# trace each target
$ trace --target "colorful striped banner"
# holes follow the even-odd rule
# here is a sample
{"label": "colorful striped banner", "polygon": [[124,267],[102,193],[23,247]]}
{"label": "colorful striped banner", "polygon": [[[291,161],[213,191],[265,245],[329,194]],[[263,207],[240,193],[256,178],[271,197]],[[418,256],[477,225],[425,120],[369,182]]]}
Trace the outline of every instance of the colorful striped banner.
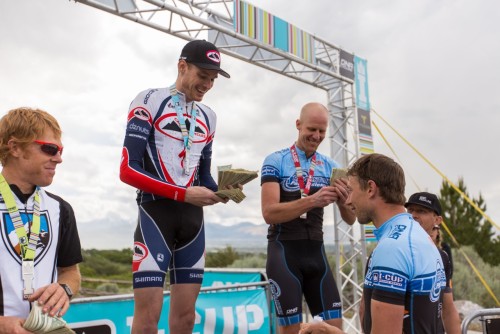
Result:
{"label": "colorful striped banner", "polygon": [[314,63],[314,43],[310,34],[269,13],[242,0],[234,0],[234,21],[233,23],[235,31],[254,39],[272,46],[301,58],[309,62]]}
{"label": "colorful striped banner", "polygon": [[364,225],[365,239],[365,241],[370,242],[376,242],[377,240],[374,234],[375,227],[372,222],[371,224]]}
{"label": "colorful striped banner", "polygon": [[360,139],[360,151],[362,155],[370,154],[375,152],[374,149],[373,141],[368,141]]}

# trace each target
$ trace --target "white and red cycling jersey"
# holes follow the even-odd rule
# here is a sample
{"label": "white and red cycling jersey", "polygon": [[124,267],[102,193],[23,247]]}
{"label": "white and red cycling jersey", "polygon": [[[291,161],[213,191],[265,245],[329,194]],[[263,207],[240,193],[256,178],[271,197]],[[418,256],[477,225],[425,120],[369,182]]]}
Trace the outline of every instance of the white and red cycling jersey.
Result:
{"label": "white and red cycling jersey", "polygon": [[[212,149],[212,143],[216,126],[216,113],[208,107],[200,103],[196,103],[197,114],[193,140],[189,153],[189,174],[185,174],[183,165],[186,152],[177,113],[173,103],[169,87],[157,89],[151,89],[141,92],[131,103],[128,115],[127,126],[120,168],[120,179],[124,182],[139,189],[138,200],[141,203],[164,197],[178,201],[184,201],[186,188],[190,186],[203,186],[216,191],[217,186],[210,173]],[[191,127],[188,107],[192,103],[186,103],[184,94],[177,92],[179,98],[187,128]]]}

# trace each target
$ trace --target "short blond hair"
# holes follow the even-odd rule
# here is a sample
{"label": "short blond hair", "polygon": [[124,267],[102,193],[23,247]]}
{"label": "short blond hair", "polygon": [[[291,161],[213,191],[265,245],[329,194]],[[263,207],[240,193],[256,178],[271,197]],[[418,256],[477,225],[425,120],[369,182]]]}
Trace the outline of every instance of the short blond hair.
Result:
{"label": "short blond hair", "polygon": [[57,139],[61,137],[62,132],[56,119],[51,115],[45,111],[39,109],[35,109],[27,107],[19,107],[21,108],[12,109],[0,119],[0,162],[4,167],[8,160],[10,149],[7,143],[11,140],[17,141],[22,147],[26,147],[30,143],[42,136],[47,129],[51,130]]}

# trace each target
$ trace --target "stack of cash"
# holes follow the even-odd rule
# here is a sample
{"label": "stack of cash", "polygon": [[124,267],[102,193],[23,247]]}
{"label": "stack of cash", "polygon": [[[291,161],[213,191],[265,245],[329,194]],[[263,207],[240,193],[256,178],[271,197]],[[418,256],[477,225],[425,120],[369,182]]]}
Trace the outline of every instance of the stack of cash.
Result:
{"label": "stack of cash", "polygon": [[[258,175],[257,171],[250,171],[243,169],[232,169],[232,165],[227,165],[223,166],[218,166],[218,186],[220,190],[215,193],[219,196],[224,199],[228,198],[232,200],[237,203],[239,203],[246,197],[242,191],[239,187],[239,185],[243,185],[247,183],[256,178]],[[232,189],[226,189],[227,186],[232,186]]]}
{"label": "stack of cash", "polygon": [[48,333],[53,334],[75,334],[75,332],[68,327],[66,323],[62,318],[58,317],[53,317],[46,313],[42,313],[42,308],[37,302],[33,302],[31,311],[23,326],[26,330],[38,334]]}
{"label": "stack of cash", "polygon": [[335,179],[344,178],[346,177],[347,171],[346,169],[338,168],[333,168],[332,171],[330,181],[330,185],[333,185]]}
{"label": "stack of cash", "polygon": [[233,188],[235,189],[226,189],[220,190],[216,192],[216,195],[223,199],[227,199],[228,198],[232,200],[237,203],[239,203],[246,197],[242,190],[238,188]]}

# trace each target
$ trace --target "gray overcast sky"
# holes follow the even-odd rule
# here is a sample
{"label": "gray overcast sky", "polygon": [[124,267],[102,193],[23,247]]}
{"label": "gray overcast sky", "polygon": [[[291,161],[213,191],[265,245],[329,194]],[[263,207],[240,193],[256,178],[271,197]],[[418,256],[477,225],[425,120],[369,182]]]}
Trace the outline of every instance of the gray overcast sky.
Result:
{"label": "gray overcast sky", "polygon": [[[30,106],[45,109],[57,117],[64,131],[64,163],[59,166],[55,182],[47,189],[65,197],[75,208],[84,248],[111,248],[131,246],[136,214],[134,189],[119,182],[118,171],[128,105],[139,91],[152,87],[163,87],[175,82],[177,57],[185,41],[90,7],[65,0],[1,0],[0,5],[0,115],[17,106]],[[500,176],[498,169],[497,144],[500,140],[500,96],[497,92],[500,79],[500,43],[498,39],[500,2],[483,0],[471,1],[461,0],[295,1],[291,7],[289,0],[252,0],[254,4],[310,33],[353,52],[368,60],[368,72],[372,107],[414,145],[440,170],[454,182],[463,177],[470,193],[475,197],[481,192],[488,206],[487,213],[498,224],[500,220]],[[213,166],[228,164],[259,171],[263,158],[271,152],[291,144],[296,138],[295,120],[302,105],[310,101],[327,102],[325,92],[238,60],[223,55],[223,68],[232,75],[231,79],[220,78],[203,101],[218,113],[218,126],[214,148]],[[392,132],[378,117],[371,116],[393,146],[408,176],[413,178],[421,189],[438,193],[442,178]],[[232,203],[206,208],[206,222],[228,225],[243,221],[264,224],[260,214],[260,184],[255,181],[245,188],[247,199],[239,205]],[[393,156],[378,134],[374,133],[375,151]],[[417,189],[408,178],[407,197]],[[329,148],[325,141],[320,151],[328,154]],[[331,225],[331,213],[325,222]]]}

